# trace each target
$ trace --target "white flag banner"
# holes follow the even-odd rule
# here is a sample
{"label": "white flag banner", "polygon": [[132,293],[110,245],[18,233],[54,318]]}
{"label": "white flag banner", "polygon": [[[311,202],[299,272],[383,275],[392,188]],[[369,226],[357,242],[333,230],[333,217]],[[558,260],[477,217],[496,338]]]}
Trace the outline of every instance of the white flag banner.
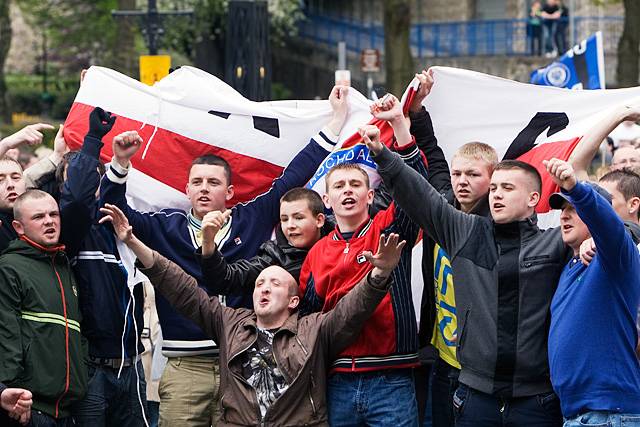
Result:
{"label": "white flag banner", "polygon": [[[128,181],[128,198],[137,209],[156,210],[168,207],[189,208],[184,192],[190,163],[196,157],[208,153],[221,155],[231,163],[236,196],[230,203],[246,201],[265,191],[291,160],[329,120],[331,111],[328,101],[297,101],[251,102],[217,78],[193,67],[182,67],[151,87],[109,69],[91,66],[82,84],[65,124],[65,138],[73,150],[79,148],[88,129],[88,115],[96,105],[119,116],[114,127],[106,138],[101,160],[109,161],[112,153],[109,142],[114,135],[127,130],[137,130],[144,140],[143,147],[132,160],[133,169]],[[576,91],[521,83],[466,70],[434,66],[434,87],[424,103],[432,118],[435,134],[448,159],[463,144],[472,141],[486,142],[496,148],[500,157],[520,158],[541,169],[541,159],[557,157],[566,159],[585,132],[612,108],[640,98],[640,88]],[[368,170],[376,183],[375,167],[356,132],[358,125],[373,122],[382,128],[384,141],[390,140],[390,127],[373,120],[369,112],[370,101],[353,88],[349,95],[350,113],[336,150],[327,157],[308,185],[323,193],[323,177],[333,164],[345,161],[358,162]],[[544,195],[539,210],[542,227],[554,224]],[[418,83],[414,79],[401,99],[406,105]],[[547,195],[556,189],[548,179],[543,188]],[[422,293],[422,284],[416,284],[416,292]]]}

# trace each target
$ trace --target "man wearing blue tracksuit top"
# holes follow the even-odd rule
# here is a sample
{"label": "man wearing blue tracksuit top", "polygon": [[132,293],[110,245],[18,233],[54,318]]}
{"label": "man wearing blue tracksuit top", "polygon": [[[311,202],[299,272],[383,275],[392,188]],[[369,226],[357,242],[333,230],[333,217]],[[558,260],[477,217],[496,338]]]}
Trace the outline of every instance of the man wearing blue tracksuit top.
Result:
{"label": "man wearing blue tracksuit top", "polygon": [[[565,162],[553,158],[545,164],[552,177],[562,187],[562,192],[554,194],[549,199],[552,208],[561,210],[561,231],[564,242],[573,249],[575,256],[563,270],[551,307],[551,323],[549,335],[549,360],[552,384],[559,397],[566,427],[590,425],[627,426],[640,426],[640,366],[635,353],[637,342],[635,318],[640,300],[640,257],[635,244],[611,205],[611,196],[599,187],[576,181],[574,170]],[[580,244],[590,236],[593,238],[597,249],[596,255],[587,267],[579,261]]]}
{"label": "man wearing blue tracksuit top", "polygon": [[[191,166],[186,191],[193,207],[188,213],[175,209],[164,209],[158,212],[140,212],[128,207],[125,197],[129,160],[140,147],[141,138],[134,131],[123,133],[114,139],[114,157],[101,184],[101,202],[117,205],[127,216],[137,235],[144,243],[173,261],[198,280],[200,286],[205,288],[199,263],[194,252],[201,244],[201,220],[208,212],[225,210],[225,204],[233,195],[230,166],[220,157],[209,155],[198,157]],[[177,313],[163,297],[157,296],[156,303],[164,340],[163,353],[169,360],[160,383],[160,425],[209,426],[217,411],[218,389],[217,346],[192,322]],[[329,100],[333,110],[333,118],[287,166],[281,176],[275,179],[270,190],[245,204],[238,204],[232,208],[229,220],[216,236],[216,243],[224,257],[232,262],[238,259],[253,257],[262,243],[270,238],[274,227],[279,219],[279,200],[291,188],[303,186],[334,147],[347,115],[347,88],[336,86],[332,90]],[[239,301],[228,301],[229,305],[238,305]]]}
{"label": "man wearing blue tracksuit top", "polygon": [[135,356],[145,351],[139,337],[144,326],[143,315],[144,296],[141,281],[137,281],[130,292],[128,274],[121,261],[111,226],[98,223],[98,202],[96,194],[100,181],[98,169],[103,137],[110,131],[116,118],[96,107],[89,116],[89,132],[85,137],[80,152],[66,154],[61,164],[62,175],[60,208],[62,212],[74,211],[73,218],[61,217],[66,224],[60,240],[65,243],[79,287],[79,303],[82,316],[81,326],[83,335],[88,341],[88,382],[87,394],[73,409],[73,415],[78,426],[115,425],[122,427],[139,427],[145,425],[143,411],[146,404],[146,385],[141,360]]}

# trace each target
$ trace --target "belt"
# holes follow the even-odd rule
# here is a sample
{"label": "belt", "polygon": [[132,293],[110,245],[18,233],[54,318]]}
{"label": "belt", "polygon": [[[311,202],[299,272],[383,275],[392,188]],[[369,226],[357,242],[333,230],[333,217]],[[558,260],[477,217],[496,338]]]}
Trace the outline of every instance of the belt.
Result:
{"label": "belt", "polygon": [[119,369],[121,365],[124,367],[129,367],[133,366],[136,361],[136,358],[127,358],[123,359],[119,358],[104,358],[89,356],[89,360],[92,364],[104,367],[108,367],[114,369]]}

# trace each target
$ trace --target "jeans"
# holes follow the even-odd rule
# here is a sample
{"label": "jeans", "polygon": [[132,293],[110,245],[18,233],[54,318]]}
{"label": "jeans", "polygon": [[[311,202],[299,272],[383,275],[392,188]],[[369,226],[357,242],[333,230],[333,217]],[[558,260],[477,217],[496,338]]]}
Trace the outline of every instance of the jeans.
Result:
{"label": "jeans", "polygon": [[[96,427],[112,426],[117,427],[140,427],[145,425],[142,410],[138,396],[138,388],[136,373],[133,366],[123,368],[119,379],[117,369],[95,365],[91,364],[88,373],[89,378],[87,394],[74,408],[74,417],[79,426]],[[142,403],[146,414],[146,384],[143,371],[142,362],[138,361],[136,365],[140,379],[139,390]]]}
{"label": "jeans", "polygon": [[371,426],[417,427],[418,421],[413,374],[409,368],[400,370],[388,370],[364,373],[336,373],[329,378],[327,396],[329,423],[332,427]]}
{"label": "jeans", "polygon": [[503,399],[494,395],[486,394],[468,387],[461,383],[454,395],[453,402],[456,427],[561,427],[563,421],[558,397],[552,392],[542,394],[534,396]]}
{"label": "jeans", "polygon": [[435,361],[432,376],[432,407],[433,427],[453,427],[455,423],[453,409],[453,395],[459,384],[458,382],[459,370],[449,364],[440,358]]}
{"label": "jeans", "polygon": [[577,427],[581,426],[606,427],[640,427],[640,414],[623,414],[600,411],[592,411],[583,414],[571,419],[566,419],[564,423],[564,427]]}
{"label": "jeans", "polygon": [[556,20],[547,20],[543,22],[544,45],[545,47],[545,53],[549,53],[555,50],[557,51],[555,44],[555,39],[557,24]]}

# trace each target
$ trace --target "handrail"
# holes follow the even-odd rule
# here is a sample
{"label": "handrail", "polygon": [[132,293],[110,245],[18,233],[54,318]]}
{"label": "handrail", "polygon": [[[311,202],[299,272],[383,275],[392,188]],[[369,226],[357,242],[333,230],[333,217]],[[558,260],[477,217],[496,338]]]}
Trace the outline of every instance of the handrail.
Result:
{"label": "handrail", "polygon": [[[410,30],[410,41],[413,57],[428,57],[487,56],[497,55],[518,56],[531,54],[530,47],[531,28],[527,19],[498,19],[490,20],[439,22],[414,23]],[[366,48],[374,48],[384,52],[384,30],[382,24],[361,22],[319,15],[308,15],[299,25],[299,37],[333,49],[339,41],[345,41],[347,50],[357,54]],[[615,16],[599,17],[575,16],[574,40],[581,40],[599,30],[603,31],[605,53],[615,53],[623,25],[623,17]],[[571,37],[566,33],[567,43]],[[566,21],[559,24],[569,26]]]}

